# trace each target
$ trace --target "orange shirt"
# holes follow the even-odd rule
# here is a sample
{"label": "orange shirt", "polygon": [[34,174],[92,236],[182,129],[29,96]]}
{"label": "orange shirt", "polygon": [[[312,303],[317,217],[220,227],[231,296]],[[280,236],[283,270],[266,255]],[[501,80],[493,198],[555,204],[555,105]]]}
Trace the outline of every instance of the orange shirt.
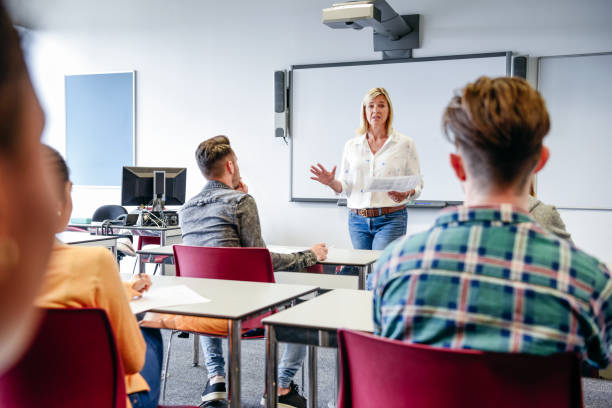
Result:
{"label": "orange shirt", "polygon": [[109,250],[101,247],[68,246],[57,242],[53,249],[47,272],[41,291],[36,301],[37,306],[47,308],[100,308],[106,311],[116,339],[118,349],[125,373],[126,390],[128,394],[149,389],[145,380],[139,373],[145,363],[146,345],[135,317],[131,311],[128,301],[127,288],[121,283],[117,263]]}

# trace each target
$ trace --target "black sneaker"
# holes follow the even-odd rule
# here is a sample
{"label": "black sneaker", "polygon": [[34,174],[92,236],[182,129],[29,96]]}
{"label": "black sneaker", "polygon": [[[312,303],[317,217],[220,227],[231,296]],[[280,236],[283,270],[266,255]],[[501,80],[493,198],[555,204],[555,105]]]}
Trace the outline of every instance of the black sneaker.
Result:
{"label": "black sneaker", "polygon": [[278,397],[278,402],[277,406],[280,408],[306,408],[306,398],[305,398],[299,394],[299,390],[297,385],[292,381],[289,386],[290,390],[287,394]]}
{"label": "black sneaker", "polygon": [[205,389],[202,394],[201,398],[203,402],[213,401],[226,400],[227,399],[227,395],[225,379],[223,377],[222,380],[213,384],[210,383],[210,379],[207,381]]}

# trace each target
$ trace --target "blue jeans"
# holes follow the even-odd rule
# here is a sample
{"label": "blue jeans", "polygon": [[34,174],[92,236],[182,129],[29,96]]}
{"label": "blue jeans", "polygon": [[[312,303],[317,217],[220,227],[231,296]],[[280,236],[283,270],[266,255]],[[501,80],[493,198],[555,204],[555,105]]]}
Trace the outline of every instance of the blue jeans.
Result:
{"label": "blue jeans", "polygon": [[205,359],[205,363],[208,373],[208,377],[209,379],[217,375],[225,377],[225,361],[223,356],[222,339],[220,338],[201,335],[200,340],[201,347],[203,351]]}
{"label": "blue jeans", "polygon": [[287,343],[280,361],[278,368],[278,386],[282,388],[288,388],[295,375],[299,369],[306,355],[307,346],[303,345]]}
{"label": "blue jeans", "polygon": [[[288,388],[290,383],[302,364],[306,354],[306,346],[291,344],[287,344],[278,367],[278,385],[284,388]],[[208,379],[218,375],[225,377],[225,361],[223,356],[222,339],[214,337],[200,336],[200,340],[205,358],[205,363],[208,373]]]}
{"label": "blue jeans", "polygon": [[354,249],[383,250],[385,247],[396,239],[406,234],[407,224],[407,210],[405,209],[388,214],[375,217],[364,217],[349,211],[349,232]]}
{"label": "blue jeans", "polygon": [[128,396],[133,408],[157,408],[160,394],[161,374],[163,355],[163,340],[159,329],[141,328],[142,333],[146,344],[146,349],[145,364],[140,373],[149,385],[150,391],[143,391],[130,394]]}
{"label": "blue jeans", "polygon": [[[407,223],[407,210],[405,209],[393,213],[374,217],[364,217],[356,214],[349,210],[349,232],[354,249],[378,250],[382,250],[389,244],[406,233]],[[342,268],[339,274],[344,275],[359,275],[357,267],[349,266]]]}

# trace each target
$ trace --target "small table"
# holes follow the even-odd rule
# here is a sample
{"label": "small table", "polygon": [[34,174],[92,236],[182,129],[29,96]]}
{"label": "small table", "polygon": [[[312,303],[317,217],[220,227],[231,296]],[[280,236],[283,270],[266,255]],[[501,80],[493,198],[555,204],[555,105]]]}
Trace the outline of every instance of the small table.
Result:
{"label": "small table", "polygon": [[241,352],[240,345],[242,321],[290,304],[297,298],[316,292],[318,288],[314,286],[222,280],[164,276],[152,276],[153,285],[158,287],[178,285],[185,285],[211,301],[203,303],[187,305],[170,306],[151,310],[156,312],[180,315],[228,319],[229,367],[228,373],[230,388],[231,408],[240,407],[240,364]]}
{"label": "small table", "polygon": [[58,239],[65,244],[69,245],[88,246],[100,246],[109,248],[116,259],[117,255],[117,236],[107,235],[92,235],[86,232],[81,232],[65,231],[60,233],[56,234],[57,239]]}
{"label": "small table", "polygon": [[[359,267],[358,289],[365,289],[365,283],[367,275],[371,272],[372,265],[376,262],[381,255],[383,251],[371,250],[342,249],[331,247],[328,252],[328,256],[326,260],[319,263],[330,265],[347,265]],[[143,263],[154,262],[156,257],[162,256],[166,257],[163,263],[174,263],[172,245],[153,248],[147,248],[136,252],[139,254],[140,270],[142,271],[144,267]],[[267,247],[270,252],[283,253],[289,253],[303,251],[309,249],[308,247],[271,245]],[[316,276],[322,276],[322,274],[313,274]]]}
{"label": "small table", "polygon": [[[266,329],[266,387],[267,395],[277,395],[277,342],[294,343],[308,345],[308,374],[309,378],[308,407],[315,407],[317,399],[316,347],[328,347],[337,348],[337,330],[341,328],[373,333],[372,291],[337,289],[261,320]],[[266,398],[266,408],[272,408],[277,406],[277,398]]]}
{"label": "small table", "polygon": [[[120,230],[127,230],[132,231],[133,235],[140,236],[155,236],[160,237],[160,247],[183,242],[180,226],[156,227],[158,226],[140,226],[134,225],[130,226],[112,225],[107,227],[97,224],[69,224],[70,227],[84,228],[90,231],[94,232],[98,235],[102,235],[104,229],[108,228],[114,233]],[[166,274],[165,262],[161,264],[162,275]],[[139,259],[140,268],[141,266],[140,272],[144,272],[142,263]]]}

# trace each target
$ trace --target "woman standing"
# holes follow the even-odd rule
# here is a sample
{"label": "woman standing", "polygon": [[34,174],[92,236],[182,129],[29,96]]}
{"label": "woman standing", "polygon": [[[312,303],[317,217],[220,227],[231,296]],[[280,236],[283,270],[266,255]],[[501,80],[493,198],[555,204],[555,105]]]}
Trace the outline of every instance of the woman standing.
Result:
{"label": "woman standing", "polygon": [[421,180],[416,188],[409,191],[365,192],[365,182],[372,177],[392,177],[412,175],[420,175],[419,162],[413,139],[397,132],[392,128],[393,110],[389,95],[384,88],[372,88],[364,97],[361,108],[360,127],[357,132],[359,136],[351,139],[345,144],[339,178],[336,178],[336,166],[329,172],[320,163],[311,167],[312,179],[328,186],[337,193],[346,195],[349,209],[349,231],[354,249],[370,249],[381,250],[394,240],[406,233],[407,219],[406,204],[420,195],[423,185]]}

